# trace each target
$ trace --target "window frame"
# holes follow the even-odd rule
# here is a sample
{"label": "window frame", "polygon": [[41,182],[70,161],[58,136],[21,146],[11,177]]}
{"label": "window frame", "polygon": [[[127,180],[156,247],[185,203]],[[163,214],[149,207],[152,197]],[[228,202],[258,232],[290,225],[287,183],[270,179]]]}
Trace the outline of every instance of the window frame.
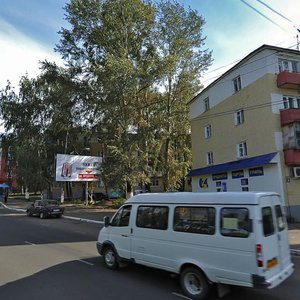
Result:
{"label": "window frame", "polygon": [[203,100],[204,106],[204,112],[208,111],[210,108],[210,104],[209,97],[207,97]]}
{"label": "window frame", "polygon": [[[117,211],[110,223],[110,226],[115,227],[128,227],[130,222],[130,217],[132,209],[132,205],[124,205]],[[128,220],[127,224],[126,222],[125,224],[124,220],[126,216],[126,221]],[[129,216],[128,214],[129,211]]]}
{"label": "window frame", "polygon": [[204,129],[204,135],[205,139],[206,139],[210,138],[212,133],[211,130],[211,125],[209,124],[205,126]]}
{"label": "window frame", "polygon": [[[215,235],[216,231],[216,215],[217,211],[215,207],[209,206],[197,206],[177,205],[174,209],[174,214],[173,218],[172,227],[174,232],[189,233],[208,235]],[[193,218],[197,214],[197,210],[201,213],[205,213],[204,210],[206,210],[207,221],[199,220]],[[186,213],[188,213],[190,218],[188,219],[179,218],[180,216],[180,211],[177,210],[186,210]],[[204,212],[200,212],[201,209]],[[213,218],[211,218],[213,212]]]}
{"label": "window frame", "polygon": [[[274,223],[273,212],[271,206],[264,206],[266,207],[262,207],[261,211],[262,221],[262,228],[264,236],[267,237],[272,235],[275,234],[275,227]],[[268,224],[266,223],[264,218],[265,216],[269,216],[271,221],[273,221]],[[266,210],[268,209],[270,213],[268,215],[264,215],[264,210]],[[271,225],[271,227],[267,228],[267,226]],[[270,230],[267,230],[268,229]]]}
{"label": "window frame", "polygon": [[214,152],[210,151],[206,153],[206,162],[208,166],[213,165],[214,162],[213,153]]}
{"label": "window frame", "polygon": [[237,110],[235,113],[235,125],[240,125],[244,123],[245,122],[244,111],[243,109],[239,109],[241,110]]}
{"label": "window frame", "polygon": [[292,59],[279,58],[278,60],[278,64],[279,72],[283,72],[298,73],[299,71],[299,61],[295,59],[294,60]]}
{"label": "window frame", "polygon": [[247,142],[245,141],[241,141],[243,142],[238,143],[236,147],[237,155],[238,158],[244,158],[248,156],[248,151]]}
{"label": "window frame", "polygon": [[[162,205],[152,205],[142,204],[137,207],[136,221],[135,221],[137,229],[138,228],[144,229],[161,230],[167,230],[168,228],[169,211],[170,211],[168,206]],[[160,220],[157,218],[156,220],[154,214],[155,209],[165,209],[165,212],[161,212],[163,218]],[[141,208],[145,208],[143,211],[144,213],[148,213],[147,217],[149,222],[147,226],[140,222],[146,222],[143,219],[145,216],[140,215],[142,214]],[[151,209],[151,213],[150,211],[146,212],[146,208],[150,209]]]}
{"label": "window frame", "polygon": [[235,93],[239,92],[242,88],[241,81],[241,76],[239,75],[237,76],[236,77],[232,79],[233,85],[233,89],[234,93]]}
{"label": "window frame", "polygon": [[[247,238],[251,235],[252,229],[251,222],[249,209],[246,207],[222,207],[220,210],[220,234],[225,237],[242,238]],[[246,215],[245,213],[246,219],[242,222],[245,222],[244,227],[240,226],[239,227],[240,222],[238,218],[231,217],[233,218],[226,218],[229,219],[237,219],[237,225],[236,223],[235,225],[233,220],[228,220],[228,225],[226,226],[230,226],[233,227],[234,225],[239,226],[238,230],[239,231],[233,231],[233,228],[224,228],[224,222],[223,211],[228,210],[227,215],[234,214],[233,210],[238,211],[238,210],[242,211],[246,211],[247,213]],[[225,230],[232,230],[227,232],[223,230],[227,229]],[[241,232],[241,230],[247,231],[245,232]]]}
{"label": "window frame", "polygon": [[299,109],[300,107],[300,97],[294,96],[283,95],[282,100],[283,98],[283,105],[284,109],[292,109],[294,108]]}

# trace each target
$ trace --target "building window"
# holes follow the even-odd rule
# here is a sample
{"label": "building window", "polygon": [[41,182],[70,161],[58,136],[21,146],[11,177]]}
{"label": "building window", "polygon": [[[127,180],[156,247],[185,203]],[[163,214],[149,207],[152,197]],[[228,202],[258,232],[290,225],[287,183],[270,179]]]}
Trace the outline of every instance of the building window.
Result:
{"label": "building window", "polygon": [[284,109],[295,108],[300,108],[300,98],[289,96],[283,96],[283,101]]}
{"label": "building window", "polygon": [[204,131],[205,139],[207,139],[211,137],[211,125],[207,125],[206,127],[205,125]]}
{"label": "building window", "polygon": [[235,114],[235,125],[239,125],[244,123],[244,110],[241,109],[241,110],[236,111]]}
{"label": "building window", "polygon": [[235,93],[241,90],[241,80],[240,76],[237,76],[237,77],[233,79],[233,85],[234,91]]}
{"label": "building window", "polygon": [[208,152],[207,155],[206,160],[207,158],[207,165],[212,165],[213,163],[213,152]]}
{"label": "building window", "polygon": [[152,179],[151,184],[151,186],[159,186],[159,180],[157,179]]}
{"label": "building window", "polygon": [[282,127],[283,139],[283,145],[284,149],[296,148],[299,149],[300,147],[300,122],[295,122],[293,123]]}
{"label": "building window", "polygon": [[204,104],[204,111],[208,111],[210,108],[209,98],[208,97],[203,100]]}
{"label": "building window", "polygon": [[279,72],[283,72],[284,71],[298,73],[299,71],[299,62],[294,60],[279,59],[278,61],[279,67]]}
{"label": "building window", "polygon": [[237,147],[237,157],[239,158],[243,158],[247,156],[247,146],[246,142],[242,142],[238,144]]}

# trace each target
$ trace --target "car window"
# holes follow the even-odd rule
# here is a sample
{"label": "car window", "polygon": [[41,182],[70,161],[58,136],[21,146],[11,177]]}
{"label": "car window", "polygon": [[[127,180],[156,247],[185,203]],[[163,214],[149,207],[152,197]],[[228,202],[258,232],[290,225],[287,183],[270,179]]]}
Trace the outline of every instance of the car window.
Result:
{"label": "car window", "polygon": [[262,214],[263,228],[264,236],[269,236],[273,234],[274,234],[274,226],[272,212],[271,207],[263,207],[262,210]]}
{"label": "car window", "polygon": [[213,235],[215,232],[215,209],[211,207],[195,207],[183,206],[179,206],[175,208],[173,227],[174,231],[194,233],[200,234],[204,234]]}
{"label": "car window", "polygon": [[251,231],[249,219],[249,212],[247,208],[222,208],[221,213],[221,233],[223,236],[227,236],[241,238],[247,238],[249,235]]}
{"label": "car window", "polygon": [[279,231],[281,231],[285,229],[285,218],[283,214],[282,209],[280,205],[276,205],[275,208],[276,217],[277,223],[277,227]]}
{"label": "car window", "polygon": [[164,206],[156,206],[148,205],[150,206],[142,205],[138,207],[137,218],[136,223],[137,227],[144,228],[152,229],[165,230],[168,228],[168,214],[169,210],[168,207]]}
{"label": "car window", "polygon": [[131,209],[132,206],[131,205],[128,205],[121,207],[116,214],[112,220],[110,224],[112,226],[124,227],[129,225],[129,224]]}

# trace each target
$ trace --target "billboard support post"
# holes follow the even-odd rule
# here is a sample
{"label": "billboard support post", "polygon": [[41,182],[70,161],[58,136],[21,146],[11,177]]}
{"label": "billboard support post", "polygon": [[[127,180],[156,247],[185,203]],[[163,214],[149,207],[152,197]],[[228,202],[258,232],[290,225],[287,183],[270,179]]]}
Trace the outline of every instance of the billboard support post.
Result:
{"label": "billboard support post", "polygon": [[85,204],[88,205],[88,194],[89,196],[88,187],[88,181],[86,181],[85,194]]}

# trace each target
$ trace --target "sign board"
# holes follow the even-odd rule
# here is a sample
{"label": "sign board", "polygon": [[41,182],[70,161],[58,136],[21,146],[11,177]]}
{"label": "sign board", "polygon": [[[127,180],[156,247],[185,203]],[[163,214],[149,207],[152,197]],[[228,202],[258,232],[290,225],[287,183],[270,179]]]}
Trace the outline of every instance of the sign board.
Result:
{"label": "sign board", "polygon": [[100,166],[102,162],[102,157],[92,156],[69,155],[67,154],[57,154],[56,159],[56,181],[80,181],[84,182],[89,181],[98,181],[100,174]]}

